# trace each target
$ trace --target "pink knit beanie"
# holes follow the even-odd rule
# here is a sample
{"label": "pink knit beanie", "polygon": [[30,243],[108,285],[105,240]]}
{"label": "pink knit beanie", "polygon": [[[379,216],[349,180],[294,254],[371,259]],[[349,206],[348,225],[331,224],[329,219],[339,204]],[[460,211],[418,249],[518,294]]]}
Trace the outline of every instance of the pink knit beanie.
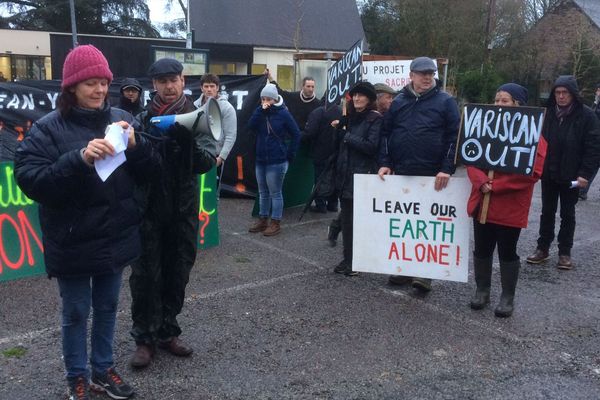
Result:
{"label": "pink knit beanie", "polygon": [[102,53],[95,47],[91,45],[81,45],[70,51],[65,60],[63,67],[63,77],[61,85],[63,89],[74,85],[85,80],[93,78],[105,78],[112,82],[113,75],[109,68],[108,62]]}

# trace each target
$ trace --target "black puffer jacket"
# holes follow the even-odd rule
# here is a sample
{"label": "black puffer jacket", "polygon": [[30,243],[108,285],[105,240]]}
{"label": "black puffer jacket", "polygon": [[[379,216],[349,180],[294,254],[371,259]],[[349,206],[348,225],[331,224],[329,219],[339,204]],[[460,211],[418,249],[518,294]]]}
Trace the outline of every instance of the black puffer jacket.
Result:
{"label": "black puffer jacket", "polygon": [[94,168],[85,163],[80,152],[93,138],[104,138],[106,125],[123,120],[132,123],[134,118],[128,113],[107,105],[100,111],[73,109],[65,119],[56,111],[50,113],[35,123],[26,138],[19,146],[15,155],[15,175],[18,185],[27,196],[39,203],[39,213],[43,239],[46,269],[49,276],[63,277],[92,276],[117,272],[139,257],[141,249],[139,227],[141,216],[141,210],[135,196],[136,185],[147,175],[153,174],[159,163],[159,159],[148,142],[136,133],[136,147],[132,150],[126,150],[127,161],[115,170],[105,182],[101,181]]}
{"label": "black puffer jacket", "polygon": [[[592,110],[582,102],[575,79],[571,76],[561,76],[556,81],[552,89],[548,104],[548,108],[543,131],[543,136],[546,140],[548,145],[542,180],[551,180],[561,183],[569,183],[578,177],[582,177],[589,180],[598,168],[600,160],[600,123]],[[574,98],[574,107],[571,113],[560,121],[556,115],[556,100],[553,93],[558,85],[567,88]]]}
{"label": "black puffer jacket", "polygon": [[349,117],[347,124],[340,122],[341,126],[346,125],[346,130],[338,129],[340,137],[340,145],[336,163],[335,184],[336,191],[340,199],[353,199],[353,174],[374,174],[378,172],[377,159],[380,137],[380,133],[382,121],[381,114],[376,111],[372,110],[354,114]]}
{"label": "black puffer jacket", "polygon": [[310,154],[315,164],[326,164],[328,159],[336,152],[336,129],[331,126],[331,122],[340,119],[342,115],[342,109],[339,105],[328,106],[327,110],[324,105],[317,108],[310,113],[304,130],[302,133],[302,139],[310,143]]}

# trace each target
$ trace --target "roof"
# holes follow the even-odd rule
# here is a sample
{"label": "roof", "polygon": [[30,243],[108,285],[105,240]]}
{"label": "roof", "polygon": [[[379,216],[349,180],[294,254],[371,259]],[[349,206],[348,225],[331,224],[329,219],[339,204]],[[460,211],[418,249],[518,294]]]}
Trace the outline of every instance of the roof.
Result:
{"label": "roof", "polygon": [[589,17],[598,28],[600,28],[600,1],[596,0],[573,0],[576,5]]}
{"label": "roof", "polygon": [[195,30],[195,41],[201,43],[247,45],[262,47],[289,48],[295,49],[345,51],[357,41],[365,37],[357,5],[355,0],[221,0],[217,1],[207,0],[191,1],[190,14],[191,27]]}

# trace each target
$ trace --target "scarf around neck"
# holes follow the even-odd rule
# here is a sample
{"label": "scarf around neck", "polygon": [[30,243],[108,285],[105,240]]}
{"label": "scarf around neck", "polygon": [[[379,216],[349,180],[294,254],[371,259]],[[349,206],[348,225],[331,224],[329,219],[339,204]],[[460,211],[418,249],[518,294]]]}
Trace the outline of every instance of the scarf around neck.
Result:
{"label": "scarf around neck", "polygon": [[177,100],[171,103],[165,103],[159,95],[155,95],[150,102],[152,114],[156,116],[163,115],[170,115],[183,113],[185,111],[186,103],[186,96],[182,94]]}

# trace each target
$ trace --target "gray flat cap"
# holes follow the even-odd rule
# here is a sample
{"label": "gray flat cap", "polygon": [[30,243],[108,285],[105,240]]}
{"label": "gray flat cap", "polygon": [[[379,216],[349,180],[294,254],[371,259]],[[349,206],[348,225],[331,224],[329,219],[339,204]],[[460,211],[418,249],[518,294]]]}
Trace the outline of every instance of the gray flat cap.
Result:
{"label": "gray flat cap", "polygon": [[169,75],[180,75],[183,70],[183,65],[178,61],[172,58],[161,58],[155,62],[149,67],[148,72],[148,76],[153,79]]}
{"label": "gray flat cap", "polygon": [[437,71],[437,67],[435,63],[431,58],[425,57],[418,57],[413,60],[410,65],[410,70],[414,72],[424,72],[433,71],[433,72]]}
{"label": "gray flat cap", "polygon": [[377,83],[375,84],[374,85],[375,91],[378,93],[387,93],[393,95],[397,94],[397,93],[394,89],[387,85],[383,83]]}

